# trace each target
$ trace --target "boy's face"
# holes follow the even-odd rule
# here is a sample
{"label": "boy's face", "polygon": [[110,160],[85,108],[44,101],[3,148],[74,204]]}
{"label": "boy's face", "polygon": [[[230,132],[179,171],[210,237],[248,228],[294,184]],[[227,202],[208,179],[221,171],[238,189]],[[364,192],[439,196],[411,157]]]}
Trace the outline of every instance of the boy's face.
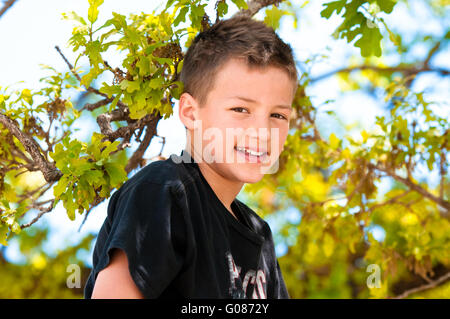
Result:
{"label": "boy's face", "polygon": [[[231,59],[216,74],[214,89],[209,92],[205,105],[201,107],[194,98],[185,92],[180,99],[180,116],[188,131],[188,137],[197,157],[206,163],[218,173],[227,179],[247,183],[256,183],[267,173],[273,173],[278,167],[278,158],[283,148],[289,129],[289,119],[292,111],[293,93],[293,84],[285,71],[272,66],[264,69],[249,69],[243,60]],[[265,153],[261,155],[245,152],[241,148]]]}

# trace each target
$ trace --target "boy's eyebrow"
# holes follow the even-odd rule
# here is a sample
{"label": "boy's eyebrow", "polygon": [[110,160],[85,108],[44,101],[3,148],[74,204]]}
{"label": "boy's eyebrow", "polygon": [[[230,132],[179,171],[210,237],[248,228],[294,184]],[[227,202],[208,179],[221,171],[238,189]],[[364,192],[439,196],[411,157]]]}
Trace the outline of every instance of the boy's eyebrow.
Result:
{"label": "boy's eyebrow", "polygon": [[[258,101],[248,98],[240,96],[234,96],[230,98],[232,98],[239,99],[247,102],[254,103],[258,103]],[[286,105],[275,105],[275,107],[278,107],[286,109],[292,109],[292,106]]]}

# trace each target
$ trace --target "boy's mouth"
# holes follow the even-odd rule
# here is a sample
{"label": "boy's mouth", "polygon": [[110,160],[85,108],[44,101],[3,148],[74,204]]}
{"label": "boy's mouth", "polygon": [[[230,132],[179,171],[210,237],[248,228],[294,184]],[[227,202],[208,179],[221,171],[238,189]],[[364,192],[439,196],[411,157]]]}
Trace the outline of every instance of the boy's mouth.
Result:
{"label": "boy's mouth", "polygon": [[255,160],[259,163],[262,162],[264,158],[270,154],[268,152],[264,150],[260,151],[256,151],[245,147],[235,146],[234,149],[240,154],[244,156],[248,160],[252,158],[257,159]]}

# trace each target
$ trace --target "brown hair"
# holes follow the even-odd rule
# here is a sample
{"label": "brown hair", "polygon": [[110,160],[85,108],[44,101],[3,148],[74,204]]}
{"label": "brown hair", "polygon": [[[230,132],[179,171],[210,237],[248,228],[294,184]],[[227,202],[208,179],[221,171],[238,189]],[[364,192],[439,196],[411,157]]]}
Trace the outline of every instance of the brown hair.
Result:
{"label": "brown hair", "polygon": [[184,90],[195,98],[202,107],[206,103],[208,92],[213,89],[216,75],[219,69],[231,58],[243,59],[250,68],[273,66],[286,70],[288,75],[295,84],[294,91],[297,86],[297,71],[291,47],[280,39],[273,29],[262,22],[243,16],[238,16],[226,20],[222,20],[214,24],[211,28],[197,34],[185,55],[180,78],[184,85]]}

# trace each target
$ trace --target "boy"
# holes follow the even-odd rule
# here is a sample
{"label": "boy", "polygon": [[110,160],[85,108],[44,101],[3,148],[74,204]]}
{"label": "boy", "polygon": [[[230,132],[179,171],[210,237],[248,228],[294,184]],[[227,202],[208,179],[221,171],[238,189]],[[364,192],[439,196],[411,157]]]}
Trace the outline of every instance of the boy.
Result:
{"label": "boy", "polygon": [[[289,298],[275,253],[271,231],[267,223],[236,197],[245,183],[255,183],[263,177],[265,164],[273,164],[279,157],[288,133],[291,108],[297,84],[297,73],[291,47],[280,39],[273,30],[262,23],[246,17],[238,17],[218,22],[208,30],[198,34],[185,55],[181,76],[185,89],[179,100],[179,116],[187,131],[187,144],[180,156],[173,154],[167,159],[150,163],[131,178],[111,197],[108,208],[108,215],[99,233],[93,256],[93,268],[85,288],[85,298]],[[204,146],[202,141],[211,139],[212,132],[214,140]],[[229,129],[235,134],[230,138]]]}

